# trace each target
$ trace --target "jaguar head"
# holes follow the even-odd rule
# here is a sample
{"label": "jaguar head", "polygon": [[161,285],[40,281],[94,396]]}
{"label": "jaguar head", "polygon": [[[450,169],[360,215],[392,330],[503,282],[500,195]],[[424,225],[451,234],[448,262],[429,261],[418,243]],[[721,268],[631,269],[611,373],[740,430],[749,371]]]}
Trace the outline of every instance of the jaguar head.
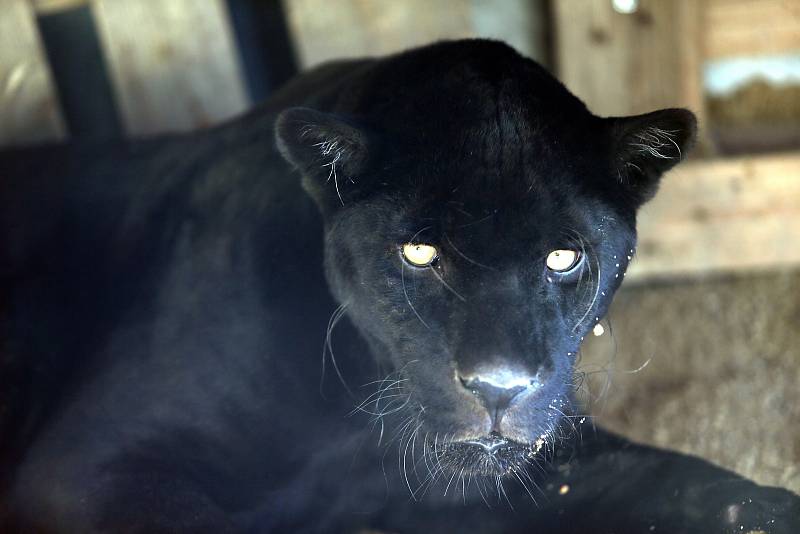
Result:
{"label": "jaguar head", "polygon": [[634,254],[636,211],[655,193],[660,176],[684,157],[695,135],[695,117],[684,109],[668,109],[631,117],[597,117],[538,65],[496,42],[469,41],[442,44],[400,55],[376,66],[359,97],[321,111],[295,107],[282,112],[276,124],[278,145],[285,158],[300,171],[304,188],[321,209],[325,223],[325,267],[331,290],[370,347],[377,364],[389,374],[363,402],[364,411],[395,420],[400,444],[412,442],[437,469],[491,475],[512,474],[551,449],[564,430],[582,422],[573,402],[575,361],[583,339],[605,314]]}

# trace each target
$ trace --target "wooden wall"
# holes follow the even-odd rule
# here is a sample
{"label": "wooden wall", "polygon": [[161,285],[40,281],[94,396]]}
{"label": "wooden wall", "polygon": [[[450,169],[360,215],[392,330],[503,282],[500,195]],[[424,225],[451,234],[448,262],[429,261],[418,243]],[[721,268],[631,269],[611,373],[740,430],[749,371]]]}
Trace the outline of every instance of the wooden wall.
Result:
{"label": "wooden wall", "polygon": [[154,0],[140,1],[92,0],[92,11],[97,24],[126,131],[134,135],[144,135],[166,130],[188,130],[208,125],[243,111],[248,104],[224,0]]}
{"label": "wooden wall", "polygon": [[711,272],[761,269],[800,265],[800,153],[717,158],[706,128],[708,122],[704,99],[702,74],[704,62],[722,57],[800,51],[800,3],[772,0],[641,0],[635,14],[616,13],[608,0],[560,0],[554,3],[556,72],[566,85],[600,115],[624,115],[641,113],[662,107],[687,107],[697,113],[700,124],[699,143],[688,163],[678,166],[664,178],[660,193],[640,213],[640,248],[628,276],[635,279],[647,279],[653,276],[693,275]]}
{"label": "wooden wall", "polygon": [[553,21],[555,25],[555,51],[557,72],[562,81],[595,112],[602,115],[623,115],[641,113],[664,107],[685,105],[702,114],[702,81],[700,77],[700,64],[702,60],[702,36],[704,29],[704,11],[697,0],[642,0],[636,13],[622,14],[615,11],[608,0],[560,0],[553,3]]}
{"label": "wooden wall", "polygon": [[677,167],[664,178],[661,189],[652,202],[644,207],[639,219],[639,245],[636,261],[632,264],[629,275],[635,279],[740,271],[749,271],[800,266],[800,153],[785,153],[765,156],[716,159],[705,161],[690,161]]}
{"label": "wooden wall", "polygon": [[65,138],[65,128],[59,112],[58,100],[38,34],[35,17],[53,15],[64,9],[89,8],[99,34],[105,61],[114,88],[117,106],[127,133],[134,136],[166,131],[190,130],[223,120],[244,111],[249,106],[224,0],[0,0],[0,145],[26,144]]}
{"label": "wooden wall", "polygon": [[[385,54],[441,38],[476,36],[502,37],[528,55],[547,62],[546,34],[552,30],[554,69],[560,78],[597,113],[604,115],[634,114],[669,106],[689,106],[705,124],[702,69],[705,60],[745,53],[770,53],[800,50],[800,3],[774,0],[642,0],[635,14],[617,14],[608,0],[560,0],[550,2],[549,21],[543,0],[404,0],[282,0],[301,64],[308,67],[335,57]],[[229,118],[249,107],[225,1],[219,0],[0,0],[0,146],[63,139],[66,133],[51,75],[36,28],[35,17],[81,7],[91,9],[125,131],[131,136],[197,128]],[[661,192],[640,216],[641,248],[628,276],[636,279],[800,264],[800,153],[714,159],[714,147],[701,130],[700,145],[690,162],[667,175]]]}
{"label": "wooden wall", "polygon": [[747,56],[763,54],[780,54],[800,51],[800,3],[796,0],[702,0],[705,4],[705,14],[704,53],[707,58],[715,59],[736,56]]}

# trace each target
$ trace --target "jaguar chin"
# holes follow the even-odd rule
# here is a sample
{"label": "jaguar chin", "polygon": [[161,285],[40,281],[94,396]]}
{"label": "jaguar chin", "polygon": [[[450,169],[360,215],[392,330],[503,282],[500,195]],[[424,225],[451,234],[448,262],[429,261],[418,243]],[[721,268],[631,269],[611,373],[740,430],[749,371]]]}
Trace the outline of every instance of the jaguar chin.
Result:
{"label": "jaguar chin", "polygon": [[440,444],[429,445],[429,450],[437,465],[444,473],[453,476],[519,477],[525,475],[531,465],[536,463],[547,442],[548,435],[544,434],[531,443],[525,443],[507,439],[495,432],[486,436],[469,440],[444,442]]}

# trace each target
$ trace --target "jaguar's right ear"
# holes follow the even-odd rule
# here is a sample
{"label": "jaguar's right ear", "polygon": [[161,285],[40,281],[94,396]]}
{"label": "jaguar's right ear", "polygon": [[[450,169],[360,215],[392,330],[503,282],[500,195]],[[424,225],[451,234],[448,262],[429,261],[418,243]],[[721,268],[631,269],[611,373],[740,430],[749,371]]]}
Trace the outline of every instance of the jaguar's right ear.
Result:
{"label": "jaguar's right ear", "polygon": [[344,205],[363,171],[368,157],[368,139],[364,129],[357,126],[354,121],[342,117],[305,108],[291,108],[279,114],[275,126],[277,145],[284,158],[303,174],[303,187],[324,211],[337,205]]}
{"label": "jaguar's right ear", "polygon": [[611,117],[606,119],[612,139],[613,165],[618,185],[623,189],[637,208],[652,197],[656,192],[662,174],[683,160],[693,144],[696,135],[697,121],[693,113],[687,109],[671,108],[629,117]]}

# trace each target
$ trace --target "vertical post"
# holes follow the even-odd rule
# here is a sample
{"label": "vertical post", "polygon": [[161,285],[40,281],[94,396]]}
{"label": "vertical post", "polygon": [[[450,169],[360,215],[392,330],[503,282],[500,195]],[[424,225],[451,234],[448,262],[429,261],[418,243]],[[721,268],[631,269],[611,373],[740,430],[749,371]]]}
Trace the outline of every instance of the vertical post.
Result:
{"label": "vertical post", "polygon": [[0,145],[20,145],[62,139],[66,133],[49,68],[43,52],[42,45],[35,22],[35,16],[29,3],[25,0],[3,0],[2,13],[0,17]]}
{"label": "vertical post", "polygon": [[91,4],[126,131],[133,136],[159,132],[188,130],[213,124],[243,111],[249,105],[224,0],[171,0],[167,1],[153,0],[92,0]]}

